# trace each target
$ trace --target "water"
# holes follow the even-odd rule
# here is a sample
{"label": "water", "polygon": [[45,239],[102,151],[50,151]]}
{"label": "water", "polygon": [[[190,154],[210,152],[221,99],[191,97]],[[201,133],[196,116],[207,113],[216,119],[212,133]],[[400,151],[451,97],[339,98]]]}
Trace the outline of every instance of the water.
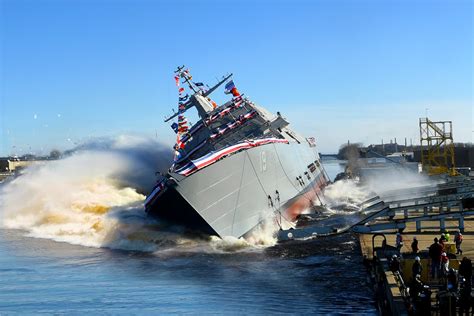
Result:
{"label": "water", "polygon": [[19,230],[0,230],[0,310],[0,314],[19,313],[71,313],[75,314],[90,313],[128,314],[143,313],[214,314],[318,313],[374,314],[372,294],[365,283],[366,274],[357,251],[354,237],[349,235],[330,241],[315,242],[295,247],[274,247],[261,251],[252,250],[234,253],[214,253],[181,251],[177,249],[152,253],[122,251],[78,246],[41,239],[23,237]]}
{"label": "water", "polygon": [[339,173],[344,171],[346,164],[347,166],[347,161],[343,160],[331,159],[325,159],[324,161],[323,159],[323,164],[328,175],[331,180],[332,181]]}
{"label": "water", "polygon": [[[85,170],[79,170],[80,177],[67,173],[68,162],[50,169],[43,169],[40,173],[43,178],[51,179],[59,175],[53,170],[61,170],[61,175],[68,175],[68,180],[61,182],[62,186],[76,186],[72,197],[55,195],[53,200],[41,195],[36,199],[26,195],[24,204],[13,207],[15,212],[8,215],[10,228],[0,228],[0,314],[87,314],[267,314],[271,313],[314,314],[376,314],[372,294],[366,280],[366,274],[355,237],[350,234],[298,244],[272,246],[268,243],[252,243],[235,240],[200,240],[160,231],[146,230],[149,223],[140,221],[140,211],[133,207],[124,207],[135,201],[135,193],[112,190],[105,181],[98,186],[82,183]],[[44,185],[33,173],[25,184],[21,182],[22,192],[39,193]],[[338,171],[338,161],[335,166],[328,162],[328,171],[332,178]],[[68,208],[63,219],[55,211],[63,215],[69,202],[74,206],[74,213]],[[114,217],[102,214],[109,206]],[[93,204],[76,204],[86,199]],[[118,169],[125,168],[122,161]],[[117,199],[126,203],[118,205]]]}

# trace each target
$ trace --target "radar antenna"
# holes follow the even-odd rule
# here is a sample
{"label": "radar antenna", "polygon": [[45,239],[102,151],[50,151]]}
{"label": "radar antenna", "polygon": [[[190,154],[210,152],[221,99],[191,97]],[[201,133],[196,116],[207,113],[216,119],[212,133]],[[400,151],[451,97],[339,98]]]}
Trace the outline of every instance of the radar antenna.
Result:
{"label": "radar antenna", "polygon": [[[195,86],[194,82],[191,81],[192,77],[187,69],[186,70],[184,65],[176,68],[178,69],[174,72],[186,81],[185,82],[193,92],[193,96],[198,93],[205,97],[209,96],[213,92],[226,81],[234,75],[232,73],[225,76],[216,84],[207,91],[203,93],[200,89]],[[195,98],[191,97],[190,100],[183,104],[185,107],[185,111],[194,106],[196,106]],[[168,122],[177,116],[179,114],[174,112],[171,116],[165,118],[164,122]]]}

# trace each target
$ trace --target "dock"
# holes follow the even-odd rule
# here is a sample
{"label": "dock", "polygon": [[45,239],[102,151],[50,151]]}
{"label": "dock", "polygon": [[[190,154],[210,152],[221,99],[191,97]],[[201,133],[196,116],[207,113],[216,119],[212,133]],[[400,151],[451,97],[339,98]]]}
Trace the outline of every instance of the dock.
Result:
{"label": "dock", "polygon": [[[473,181],[469,178],[463,181],[451,183],[449,188],[438,188],[436,194],[425,192],[420,196],[384,202],[384,208],[353,227],[354,231],[359,233],[360,250],[372,279],[377,299],[378,308],[381,314],[404,315],[458,315],[463,310],[474,310],[474,293],[471,287],[472,281],[461,283],[462,276],[458,272],[461,260],[465,257],[474,262],[474,217],[472,203],[474,195]],[[449,233],[451,239],[444,243],[444,250],[449,258],[449,268],[454,269],[458,283],[455,288],[449,288],[447,276],[430,277],[431,259],[427,251],[436,238],[440,239],[442,233]],[[410,291],[415,285],[412,267],[417,255],[420,259],[422,270],[420,281],[426,287],[422,295],[412,296]],[[463,240],[461,245],[462,253],[456,256],[455,235],[462,232]],[[390,262],[395,254],[400,265],[399,271],[391,271]],[[403,237],[403,244],[398,250],[396,244],[397,232]],[[411,246],[414,236],[418,241],[418,252],[414,253]]]}
{"label": "dock", "polygon": [[[313,218],[307,216],[304,225],[298,225],[294,228],[280,231],[278,237],[280,242],[290,242],[294,240],[307,240],[347,232],[358,233],[361,253],[373,284],[379,311],[383,315],[457,315],[467,304],[474,312],[474,291],[471,296],[471,282],[464,282],[461,287],[458,283],[456,288],[449,288],[446,275],[432,278],[430,273],[431,259],[427,250],[434,242],[434,238],[440,239],[442,233],[449,233],[450,239],[444,243],[444,250],[449,258],[449,268],[455,269],[451,273],[452,278],[462,279],[458,272],[461,260],[465,257],[474,262],[474,181],[472,177],[460,176],[448,178],[438,184],[415,187],[383,192],[383,196],[374,196],[360,204],[360,214],[340,224],[333,220],[319,221],[317,213]],[[420,257],[422,273],[417,283],[411,270],[416,257]],[[455,236],[459,233],[463,234],[462,255],[456,255]],[[390,268],[390,262],[395,254],[399,263],[399,269]],[[415,236],[418,241],[418,251],[414,254],[410,246]],[[403,237],[403,245],[397,249],[396,244],[397,232]],[[416,286],[424,288],[420,293],[416,291]]]}
{"label": "dock", "polygon": [[[394,252],[396,235],[395,232],[383,234],[386,238],[387,246],[391,246],[392,252],[385,254],[381,251],[383,238],[380,238],[382,234],[375,238],[375,249],[372,244],[373,234],[360,234],[359,239],[362,256],[369,262],[368,266],[374,285],[375,292],[379,293],[378,298],[379,309],[382,314],[388,313],[394,315],[404,315],[417,314],[412,312],[412,304],[409,293],[410,285],[413,279],[411,270],[415,256],[420,256],[423,268],[422,279],[423,283],[429,286],[431,291],[430,304],[430,314],[425,311],[419,315],[457,315],[457,313],[448,313],[440,308],[440,299],[439,295],[443,290],[446,284],[441,278],[431,279],[429,275],[431,261],[428,256],[428,247],[432,244],[435,237],[440,238],[441,231],[437,233],[432,232],[424,233],[419,233],[414,230],[407,230],[402,233],[404,244],[400,251],[401,256],[400,263],[400,273],[395,273],[391,271],[389,265],[390,257]],[[448,254],[450,256],[449,267],[458,270],[462,258],[466,257],[474,262],[474,226],[474,218],[468,222],[466,229],[471,232],[463,234],[462,255],[455,255],[454,246],[452,242],[448,243],[450,250]],[[417,254],[412,253],[410,245],[414,236],[416,236],[419,242],[418,246],[420,250]]]}

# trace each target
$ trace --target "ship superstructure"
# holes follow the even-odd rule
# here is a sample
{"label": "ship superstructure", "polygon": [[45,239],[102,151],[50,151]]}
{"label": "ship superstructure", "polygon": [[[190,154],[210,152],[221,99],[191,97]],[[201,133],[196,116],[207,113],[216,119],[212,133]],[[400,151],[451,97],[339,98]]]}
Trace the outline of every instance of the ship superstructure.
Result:
{"label": "ship superstructure", "polygon": [[[177,117],[179,122],[173,124],[177,137],[175,159],[167,174],[159,181],[145,201],[146,212],[151,215],[189,227],[212,235],[241,237],[257,226],[266,216],[276,214],[279,221],[293,222],[300,213],[322,202],[322,190],[329,180],[320,161],[314,138],[304,138],[290,128],[289,123],[279,112],[275,115],[260,107],[239,93],[232,80],[232,74],[225,77],[214,86],[208,89],[201,83],[194,83],[188,70],[179,66],[175,77],[179,93],[179,112],[164,120],[168,122]],[[226,82],[225,92],[232,95],[231,100],[219,106],[210,99],[210,94]],[[196,108],[200,120],[189,129],[184,113],[192,107]],[[185,88],[179,85],[187,86],[190,93],[184,94]]]}

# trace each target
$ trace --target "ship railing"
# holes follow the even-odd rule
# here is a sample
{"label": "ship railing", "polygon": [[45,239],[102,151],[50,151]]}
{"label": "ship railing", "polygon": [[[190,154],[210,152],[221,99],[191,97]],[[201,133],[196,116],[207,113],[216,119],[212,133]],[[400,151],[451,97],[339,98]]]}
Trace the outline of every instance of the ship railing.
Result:
{"label": "ship railing", "polygon": [[200,149],[207,143],[208,139],[203,140],[200,144],[195,147],[188,153],[184,156],[179,159],[175,162],[175,165],[180,165],[188,160],[189,160],[190,156],[194,154],[194,153]]}
{"label": "ship railing", "polygon": [[228,101],[229,105],[220,109],[216,112],[203,119],[191,128],[189,132],[184,135],[180,140],[181,142],[185,143],[192,138],[193,134],[194,134],[203,127],[211,123],[219,118],[223,117],[229,114],[235,110],[242,107],[246,110],[245,104],[249,102],[248,99],[244,98],[242,93],[240,100],[237,101],[235,100]]}

